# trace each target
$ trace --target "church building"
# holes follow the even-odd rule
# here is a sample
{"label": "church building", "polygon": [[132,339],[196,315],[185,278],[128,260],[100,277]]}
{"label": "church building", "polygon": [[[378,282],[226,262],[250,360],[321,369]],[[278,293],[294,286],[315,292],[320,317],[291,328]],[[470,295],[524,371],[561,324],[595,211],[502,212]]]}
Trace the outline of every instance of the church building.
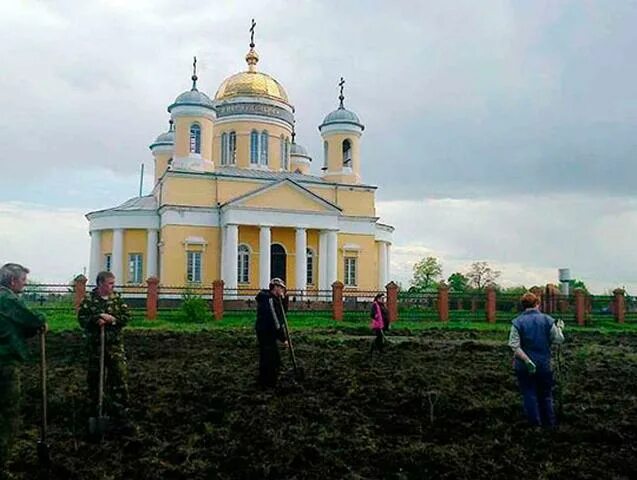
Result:
{"label": "church building", "polygon": [[307,292],[330,289],[335,280],[343,282],[346,290],[380,290],[390,281],[390,251],[393,227],[380,223],[375,210],[375,187],[362,182],[363,163],[361,148],[364,126],[356,113],[344,107],[342,79],[338,107],[324,117],[318,128],[323,141],[322,166],[312,169],[312,157],[295,139],[295,109],[283,86],[274,78],[258,70],[259,57],[255,49],[253,23],[251,44],[246,57],[247,69],[224,80],[212,98],[199,89],[195,59],[191,89],[179,95],[168,107],[170,127],[149,146],[154,159],[154,187],[151,195],[132,198],[118,206],[86,214],[91,238],[89,278],[92,283],[98,271],[105,269],[114,272],[118,284],[142,285],[148,277],[157,277],[163,286],[208,285],[221,278],[227,289],[237,292],[265,287],[273,276],[283,278],[289,289]]}

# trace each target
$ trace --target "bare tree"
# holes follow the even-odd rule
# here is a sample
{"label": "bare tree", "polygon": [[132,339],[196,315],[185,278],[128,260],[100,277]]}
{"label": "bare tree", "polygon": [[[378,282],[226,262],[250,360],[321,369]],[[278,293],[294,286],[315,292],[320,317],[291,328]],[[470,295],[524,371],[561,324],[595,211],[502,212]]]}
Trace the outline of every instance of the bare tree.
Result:
{"label": "bare tree", "polygon": [[479,290],[481,290],[490,285],[495,285],[496,281],[500,276],[501,272],[491,268],[487,262],[481,261],[483,262],[473,262],[466,275],[471,286]]}

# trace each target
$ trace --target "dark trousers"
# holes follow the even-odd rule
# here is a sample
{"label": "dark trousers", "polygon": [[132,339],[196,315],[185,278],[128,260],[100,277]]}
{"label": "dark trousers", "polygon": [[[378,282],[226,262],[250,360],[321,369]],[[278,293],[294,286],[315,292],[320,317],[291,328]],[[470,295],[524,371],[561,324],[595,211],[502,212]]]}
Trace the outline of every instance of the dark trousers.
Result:
{"label": "dark trousers", "polygon": [[10,448],[15,434],[19,424],[20,402],[20,381],[17,367],[13,366],[0,366],[0,479],[6,470],[6,464],[8,460]]}
{"label": "dark trousers", "polygon": [[538,366],[537,370],[535,374],[531,374],[524,368],[516,368],[516,374],[519,386],[523,399],[524,410],[530,424],[536,426],[556,426],[556,421],[553,404],[552,389],[554,382],[552,373],[549,366]]}
{"label": "dark trousers", "polygon": [[259,345],[259,367],[258,382],[260,386],[270,388],[276,386],[281,362],[278,344],[275,338],[271,338],[266,335],[257,334],[257,337]]}
{"label": "dark trousers", "polygon": [[373,354],[374,350],[378,350],[381,354],[382,353],[384,348],[385,340],[384,334],[382,329],[374,329],[375,337],[373,341],[372,342],[370,350],[370,354]]}

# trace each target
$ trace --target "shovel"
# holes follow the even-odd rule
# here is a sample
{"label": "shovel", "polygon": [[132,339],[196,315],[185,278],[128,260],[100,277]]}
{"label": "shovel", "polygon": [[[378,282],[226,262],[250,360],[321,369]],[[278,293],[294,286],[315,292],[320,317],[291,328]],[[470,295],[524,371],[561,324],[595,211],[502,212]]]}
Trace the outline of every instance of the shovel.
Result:
{"label": "shovel", "polygon": [[89,418],[89,432],[92,437],[98,439],[102,438],[107,429],[109,418],[103,415],[104,379],[105,381],[105,328],[102,324],[100,328],[100,354],[99,377],[98,402],[98,416]]}
{"label": "shovel", "polygon": [[291,338],[289,333],[289,329],[288,325],[287,318],[283,304],[280,298],[279,298],[282,314],[282,318],[284,326],[284,331],[290,353],[290,357],[293,367],[294,376],[296,380],[301,381],[305,378],[305,372],[303,367],[297,364],[295,353]]}
{"label": "shovel", "polygon": [[47,395],[47,373],[46,350],[46,334],[44,330],[40,334],[40,348],[41,365],[40,373],[41,377],[42,411],[40,438],[37,443],[37,451],[39,462],[42,467],[49,467],[50,463],[49,445],[47,443],[47,406],[48,402]]}

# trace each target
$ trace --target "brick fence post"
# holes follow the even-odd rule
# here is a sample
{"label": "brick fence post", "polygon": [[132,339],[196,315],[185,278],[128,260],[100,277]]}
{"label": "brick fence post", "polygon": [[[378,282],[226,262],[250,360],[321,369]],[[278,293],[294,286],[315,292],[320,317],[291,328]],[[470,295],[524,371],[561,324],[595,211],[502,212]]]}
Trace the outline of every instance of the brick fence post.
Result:
{"label": "brick fence post", "polygon": [[332,285],[332,304],[333,320],[342,321],[344,312],[343,295],[344,284],[339,281],[335,281]]}
{"label": "brick fence post", "polygon": [[583,289],[576,288],[574,291],[575,303],[575,317],[578,325],[583,326],[585,325],[586,311],[587,307],[585,293]]}
{"label": "brick fence post", "polygon": [[214,280],[213,283],[213,311],[215,320],[222,320],[224,313],[224,280]]}
{"label": "brick fence post", "polygon": [[486,318],[489,323],[496,323],[496,289],[492,286],[488,286],[486,289]]}
{"label": "brick fence post", "polygon": [[438,312],[439,320],[446,323],[449,319],[449,287],[443,282],[441,282],[438,287]]}
{"label": "brick fence post", "polygon": [[146,311],[146,318],[149,320],[155,320],[157,316],[159,288],[158,287],[159,283],[159,279],[156,277],[151,277],[146,280],[147,286]]}
{"label": "brick fence post", "polygon": [[613,290],[614,298],[614,312],[615,318],[618,323],[624,323],[625,319],[625,291],[620,288]]}
{"label": "brick fence post", "polygon": [[79,308],[80,304],[82,301],[86,293],[86,289],[87,279],[84,275],[78,275],[74,280],[74,302],[76,313]]}
{"label": "brick fence post", "polygon": [[390,324],[398,320],[398,285],[392,281],[386,285],[387,306],[389,317]]}

